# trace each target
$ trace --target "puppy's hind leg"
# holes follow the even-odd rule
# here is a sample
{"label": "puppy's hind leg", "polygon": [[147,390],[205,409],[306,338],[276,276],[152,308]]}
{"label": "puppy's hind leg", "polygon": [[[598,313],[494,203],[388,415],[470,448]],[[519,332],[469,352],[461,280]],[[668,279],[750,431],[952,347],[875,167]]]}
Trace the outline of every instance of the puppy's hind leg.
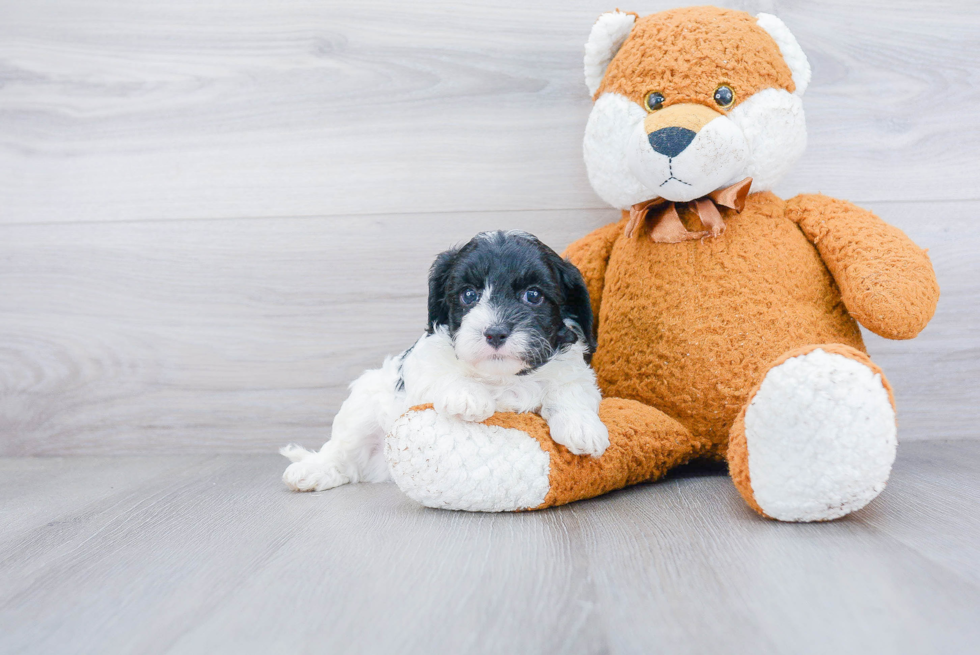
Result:
{"label": "puppy's hind leg", "polygon": [[351,387],[351,394],[341,407],[333,422],[331,438],[318,452],[313,452],[296,445],[281,448],[280,453],[293,461],[283,475],[284,484],[296,491],[320,491],[355,482],[380,482],[390,479],[383,455],[383,443],[385,432],[381,408],[390,404],[390,397],[394,391],[392,383],[381,369],[365,373]]}

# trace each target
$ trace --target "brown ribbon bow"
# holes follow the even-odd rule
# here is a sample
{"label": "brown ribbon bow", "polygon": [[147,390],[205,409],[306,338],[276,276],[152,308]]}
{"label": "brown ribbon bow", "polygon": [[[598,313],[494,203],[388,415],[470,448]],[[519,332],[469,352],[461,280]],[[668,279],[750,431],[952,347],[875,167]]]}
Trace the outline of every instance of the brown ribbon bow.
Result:
{"label": "brown ribbon bow", "polygon": [[[658,197],[635,205],[630,209],[630,217],[625,230],[625,237],[631,238],[639,234],[641,227],[652,214],[649,236],[656,243],[677,243],[687,240],[699,239],[707,236],[716,237],[724,233],[726,226],[717,206],[733,209],[738,213],[742,210],[753,179],[748,177],[737,183],[715,191],[703,197],[689,202],[677,203]],[[676,205],[685,205],[697,214],[706,231],[690,231],[683,225]]]}

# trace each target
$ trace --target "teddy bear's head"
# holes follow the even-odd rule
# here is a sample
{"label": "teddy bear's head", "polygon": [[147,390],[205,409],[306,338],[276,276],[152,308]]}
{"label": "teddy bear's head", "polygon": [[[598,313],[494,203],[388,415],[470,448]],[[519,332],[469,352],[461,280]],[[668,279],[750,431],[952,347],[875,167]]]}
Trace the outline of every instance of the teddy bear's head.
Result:
{"label": "teddy bear's head", "polygon": [[602,15],[592,29],[585,55],[585,79],[595,101],[585,132],[584,155],[591,185],[604,200],[621,209],[659,197],[673,201],[690,201],[751,176],[753,192],[771,189],[803,153],[807,140],[801,98],[810,79],[810,65],[795,38],[777,17],[708,7],[695,7],[672,10],[639,18],[634,14],[617,11]]}

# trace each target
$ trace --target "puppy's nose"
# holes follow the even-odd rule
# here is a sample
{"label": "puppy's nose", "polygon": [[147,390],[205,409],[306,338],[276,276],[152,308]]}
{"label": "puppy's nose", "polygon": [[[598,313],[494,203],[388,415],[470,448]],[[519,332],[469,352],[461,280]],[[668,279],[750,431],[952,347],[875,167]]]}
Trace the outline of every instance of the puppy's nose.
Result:
{"label": "puppy's nose", "polygon": [[680,127],[672,126],[659,129],[649,134],[648,139],[651,146],[655,151],[668,157],[676,157],[693,141],[696,136],[696,132],[686,128]]}
{"label": "puppy's nose", "polygon": [[498,349],[503,345],[510,334],[510,330],[503,326],[493,326],[486,329],[484,335],[487,341],[494,349]]}

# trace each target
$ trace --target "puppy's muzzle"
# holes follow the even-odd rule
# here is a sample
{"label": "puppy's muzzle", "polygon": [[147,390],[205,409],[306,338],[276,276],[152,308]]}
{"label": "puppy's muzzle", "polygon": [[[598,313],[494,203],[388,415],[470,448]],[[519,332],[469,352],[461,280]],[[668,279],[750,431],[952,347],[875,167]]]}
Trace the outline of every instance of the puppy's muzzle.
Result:
{"label": "puppy's muzzle", "polygon": [[644,119],[644,127],[649,142],[654,151],[671,158],[676,157],[692,143],[700,130],[712,120],[723,115],[703,105],[688,103],[681,103],[652,112]]}
{"label": "puppy's muzzle", "polygon": [[511,333],[511,330],[505,326],[499,325],[488,327],[484,332],[484,335],[488,344],[495,349],[502,347]]}

